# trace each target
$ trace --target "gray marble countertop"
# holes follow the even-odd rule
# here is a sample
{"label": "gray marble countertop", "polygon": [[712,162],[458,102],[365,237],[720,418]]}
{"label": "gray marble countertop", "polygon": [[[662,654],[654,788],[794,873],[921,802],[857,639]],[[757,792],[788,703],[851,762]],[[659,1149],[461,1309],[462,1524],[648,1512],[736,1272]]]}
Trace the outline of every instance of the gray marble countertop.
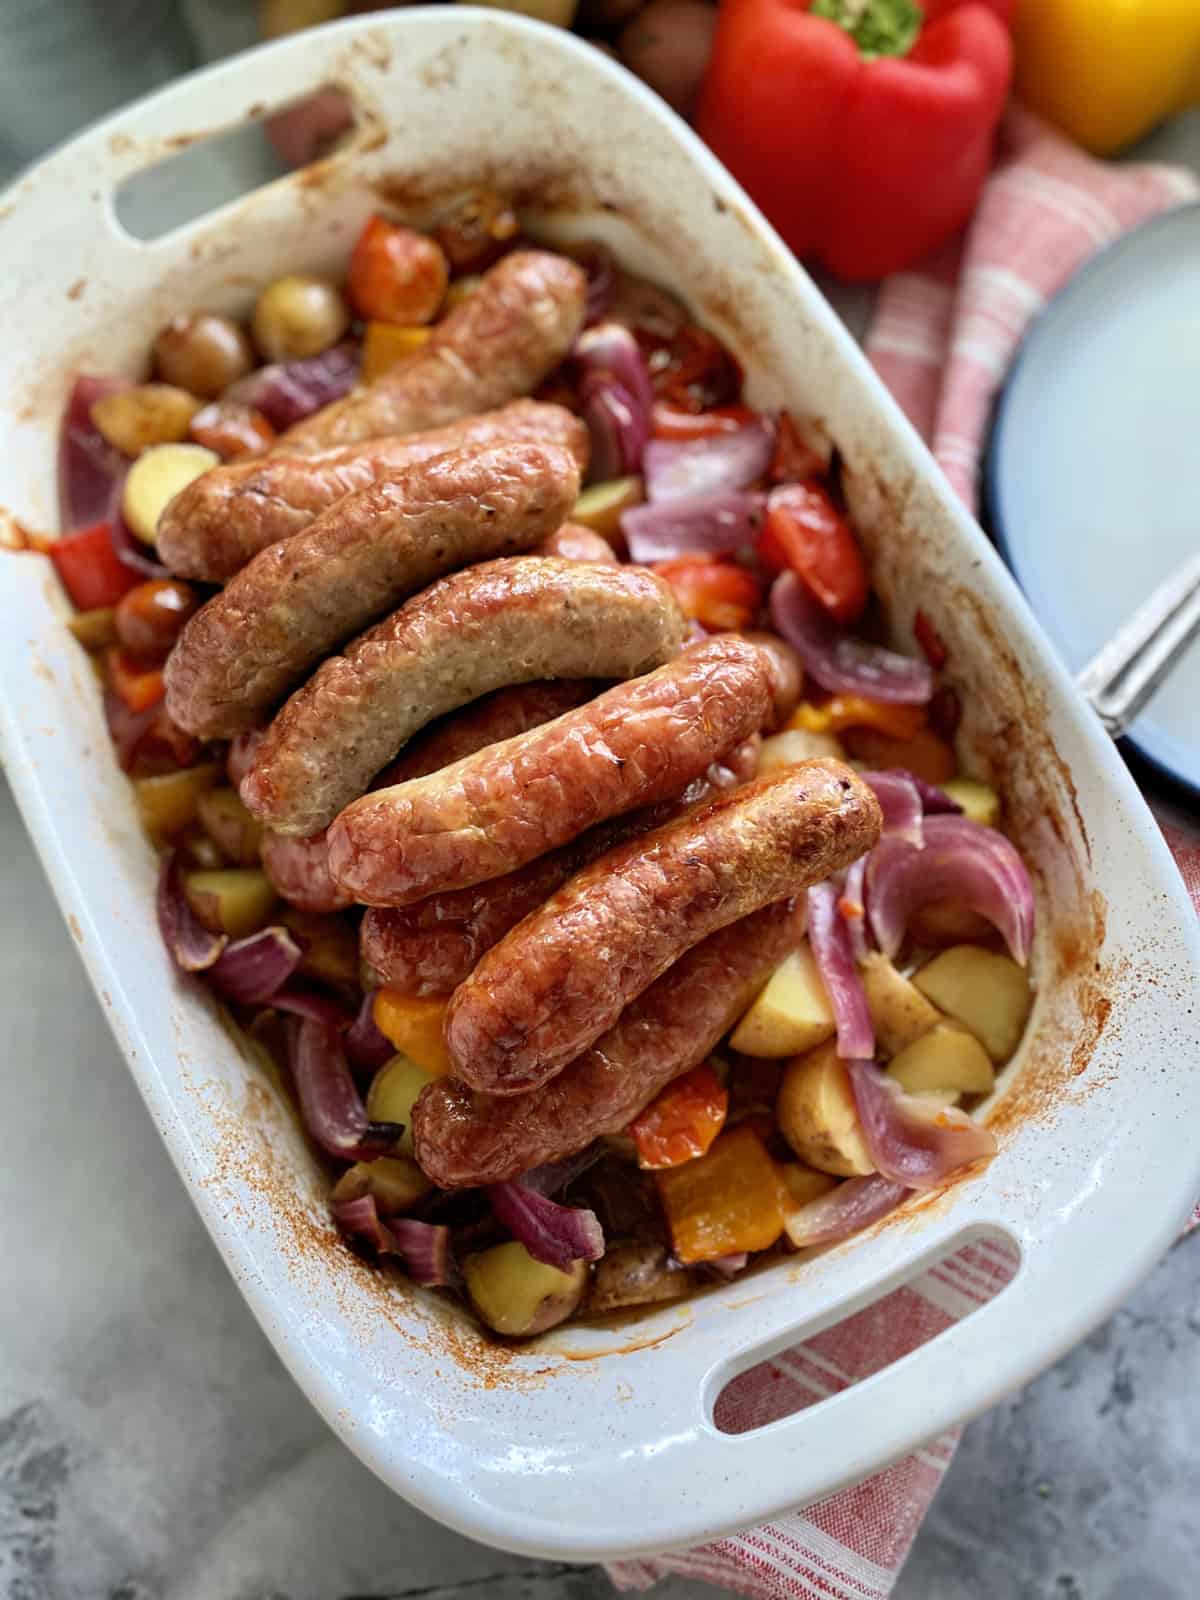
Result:
{"label": "gray marble countertop", "polygon": [[[491,1600],[583,1600],[609,1592],[604,1574],[493,1553],[437,1526],[386,1491],[331,1435],[288,1378],[235,1289],[180,1185],[113,1043],[7,791],[0,786],[0,1016],[6,1016],[0,1214],[0,1597],[11,1600],[330,1600],[480,1594]],[[1178,1246],[1124,1309],[1044,1377],[971,1426],[895,1592],[906,1600],[1195,1600],[1200,1579],[1200,1232]],[[1189,116],[1153,140],[1153,154],[1200,164],[1200,117]],[[673,1581],[656,1592],[666,1600],[717,1594],[703,1585]],[[852,324],[862,319],[862,298],[841,303]]]}

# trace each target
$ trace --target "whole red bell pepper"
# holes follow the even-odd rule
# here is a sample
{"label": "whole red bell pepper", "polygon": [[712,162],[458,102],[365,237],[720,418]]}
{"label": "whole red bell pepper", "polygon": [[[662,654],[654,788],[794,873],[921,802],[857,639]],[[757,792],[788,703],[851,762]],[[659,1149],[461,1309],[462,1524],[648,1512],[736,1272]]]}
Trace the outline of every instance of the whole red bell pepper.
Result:
{"label": "whole red bell pepper", "polygon": [[994,137],[1013,71],[1009,0],[858,0],[721,0],[715,39],[697,114],[697,130],[759,205],[797,256],[816,261],[848,280],[870,280],[903,269],[948,241],[970,216],[990,164]]}

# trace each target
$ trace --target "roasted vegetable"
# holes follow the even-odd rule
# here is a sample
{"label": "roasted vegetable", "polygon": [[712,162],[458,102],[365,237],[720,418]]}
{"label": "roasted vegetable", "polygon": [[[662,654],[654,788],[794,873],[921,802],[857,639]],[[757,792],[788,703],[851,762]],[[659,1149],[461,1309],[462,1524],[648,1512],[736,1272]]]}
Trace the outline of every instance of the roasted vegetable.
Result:
{"label": "roasted vegetable", "polygon": [[970,1094],[989,1093],[994,1084],[994,1069],[986,1051],[975,1036],[957,1024],[942,1021],[895,1056],[887,1071],[907,1092],[923,1094],[940,1091]]}
{"label": "roasted vegetable", "polygon": [[358,1199],[369,1193],[375,1200],[379,1213],[384,1216],[400,1214],[410,1209],[428,1194],[432,1186],[410,1155],[378,1157],[370,1162],[357,1162],[343,1173],[331,1194],[334,1202]]}
{"label": "roasted vegetable", "polygon": [[728,1107],[728,1094],[710,1062],[706,1062],[670,1082],[631,1123],[628,1130],[637,1152],[639,1166],[646,1170],[674,1167],[703,1155],[724,1126]]}
{"label": "roasted vegetable", "polygon": [[430,328],[418,326],[403,326],[380,321],[368,323],[364,340],[361,376],[363,383],[369,383],[422,348],[430,336]]}
{"label": "roasted vegetable", "polygon": [[593,485],[581,492],[571,513],[571,521],[590,528],[612,542],[620,538],[620,523],[623,512],[643,503],[645,498],[643,480],[635,475]]}
{"label": "roasted vegetable", "polygon": [[690,1289],[690,1274],[683,1268],[669,1266],[666,1248],[659,1242],[631,1242],[610,1247],[603,1258],[596,1263],[586,1308],[590,1314],[599,1315],[623,1309],[677,1299]]}
{"label": "roasted vegetable", "polygon": [[431,322],[443,301],[449,278],[449,267],[445,254],[435,240],[376,214],[367,221],[351,253],[347,278],[347,292],[357,314],[371,322],[412,326]]}
{"label": "roasted vegetable", "polygon": [[994,1063],[1001,1064],[1010,1059],[1021,1039],[1034,997],[1025,970],[1009,957],[971,945],[961,945],[942,952],[917,973],[913,981],[920,990],[949,1017],[959,1022],[980,1040]]}
{"label": "roasted vegetable", "polygon": [[197,807],[200,822],[225,859],[240,867],[253,867],[259,863],[262,826],[249,812],[233,788],[215,788],[200,796]]}
{"label": "roasted vegetable", "polygon": [[846,760],[846,751],[834,734],[790,728],[765,740],[759,754],[757,770],[759,777],[812,758],[829,757]]}
{"label": "roasted vegetable", "polygon": [[164,382],[206,399],[214,399],[250,371],[254,364],[254,357],[249,341],[241,328],[228,318],[207,312],[174,317],[158,334],[153,344],[153,356],[156,373]]}
{"label": "roasted vegetable", "polygon": [[435,1080],[434,1076],[404,1054],[398,1053],[382,1067],[373,1079],[367,1094],[366,1109],[371,1121],[395,1123],[404,1127],[405,1131],[397,1146],[398,1153],[413,1155],[411,1125],[413,1104],[424,1087]]}
{"label": "roasted vegetable", "polygon": [[139,584],[122,597],[115,608],[114,622],[117,638],[126,649],[149,659],[165,659],[186,622],[199,606],[199,597],[191,586],[178,580],[155,579]]}
{"label": "roasted vegetable", "polygon": [[447,1003],[445,999],[412,997],[385,985],[377,994],[374,1007],[374,1021],[381,1032],[395,1045],[396,1049],[409,1057],[432,1076],[444,1076],[450,1072],[450,1061],[443,1037],[443,1022]]}
{"label": "roasted vegetable", "polygon": [[319,355],[339,341],[349,326],[350,312],[339,290],[329,280],[305,275],[289,275],[274,281],[259,296],[252,316],[252,331],[256,345],[268,362],[285,362]]}
{"label": "roasted vegetable", "polygon": [[191,420],[203,404],[194,394],[173,385],[152,383],[117,389],[96,400],[91,407],[91,418],[104,439],[127,456],[136,456],[151,446],[180,441],[186,437]]}
{"label": "roasted vegetable", "polygon": [[860,972],[875,1033],[878,1052],[885,1058],[893,1057],[931,1029],[941,1020],[941,1014],[915,986],[898,972],[888,957],[878,952],[870,952],[860,964]]}
{"label": "roasted vegetable", "polygon": [[984,826],[997,827],[1000,815],[1000,800],[996,791],[988,785],[966,778],[950,779],[944,786],[946,794],[961,807],[963,813],[967,818]]}
{"label": "roasted vegetable", "polygon": [[756,1131],[745,1122],[723,1134],[704,1156],[680,1166],[656,1173],[655,1179],[677,1258],[687,1264],[768,1248],[781,1236],[786,1192],[777,1168]]}
{"label": "roasted vegetable", "polygon": [[748,1055],[780,1059],[807,1052],[831,1037],[835,1030],[834,1017],[809,945],[806,941],[785,959],[743,1017],[730,1039],[733,1048]]}
{"label": "roasted vegetable", "polygon": [[133,785],[136,800],[143,827],[153,842],[160,843],[176,837],[195,821],[201,797],[220,780],[222,773],[218,764],[208,763],[156,776],[135,779]]}
{"label": "roasted vegetable", "polygon": [[566,1320],[579,1305],[588,1282],[588,1263],[577,1260],[566,1273],[535,1261],[521,1243],[512,1241],[466,1257],[462,1264],[467,1293],[484,1323],[502,1335],[518,1338],[534,1336]]}
{"label": "roasted vegetable", "polygon": [[837,1178],[799,1162],[783,1164],[778,1169],[786,1191],[789,1209],[807,1204],[827,1193],[838,1184]]}
{"label": "roasted vegetable", "polygon": [[263,872],[255,869],[231,868],[212,871],[199,871],[188,874],[185,880],[185,892],[188,903],[198,920],[211,931],[241,938],[259,930],[269,922],[276,903],[276,892]]}
{"label": "roasted vegetable", "polygon": [[153,447],[140,456],[129,470],[122,493],[121,509],[125,520],[132,532],[148,543],[153,543],[159,516],[169,501],[191,482],[221,461],[215,452],[191,443],[169,443]]}
{"label": "roasted vegetable", "polygon": [[277,914],[277,920],[291,932],[301,947],[302,955],[298,971],[301,975],[338,989],[354,990],[359,986],[359,958],[357,929],[353,923],[342,916],[308,912],[286,905]]}
{"label": "roasted vegetable", "polygon": [[847,1069],[837,1054],[836,1040],[831,1039],[810,1053],[793,1060],[786,1069],[776,1105],[776,1115],[782,1135],[801,1159],[819,1170],[841,1176],[867,1175],[876,1169],[866,1145]]}

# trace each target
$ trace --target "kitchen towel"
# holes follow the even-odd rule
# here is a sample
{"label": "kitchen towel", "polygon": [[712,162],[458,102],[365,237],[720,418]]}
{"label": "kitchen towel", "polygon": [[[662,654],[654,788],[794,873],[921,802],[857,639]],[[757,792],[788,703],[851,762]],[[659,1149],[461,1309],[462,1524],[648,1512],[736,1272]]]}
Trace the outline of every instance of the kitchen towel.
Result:
{"label": "kitchen towel", "polygon": [[[1113,165],[1095,161],[1023,109],[1011,109],[1002,131],[997,163],[966,235],[919,269],[898,275],[882,285],[865,347],[876,369],[930,446],[958,495],[976,511],[979,470],[993,400],[1030,320],[1096,251],[1148,217],[1198,196],[1200,182],[1186,170],[1158,165]],[[866,1481],[767,1525],[689,1551],[609,1566],[618,1588],[644,1588],[671,1574],[700,1579],[764,1600],[886,1600],[954,1451],[958,1435],[951,1433]],[[995,1243],[976,1243],[833,1329],[745,1373],[721,1395],[721,1425],[740,1432],[799,1410],[885,1367],[986,1301],[1012,1276],[1016,1260]],[[1194,902],[1200,911],[1200,839],[1181,818],[1159,817]]]}

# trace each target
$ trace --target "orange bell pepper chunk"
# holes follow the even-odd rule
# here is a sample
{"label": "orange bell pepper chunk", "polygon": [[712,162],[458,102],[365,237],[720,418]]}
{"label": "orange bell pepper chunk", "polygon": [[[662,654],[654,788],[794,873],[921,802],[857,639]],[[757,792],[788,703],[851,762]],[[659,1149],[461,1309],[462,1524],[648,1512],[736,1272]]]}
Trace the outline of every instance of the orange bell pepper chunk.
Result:
{"label": "orange bell pepper chunk", "polygon": [[929,783],[941,785],[953,778],[957,771],[957,761],[952,747],[929,728],[923,728],[910,739],[895,739],[870,728],[857,727],[847,730],[845,743],[852,757],[875,771],[896,767],[906,769]]}
{"label": "orange bell pepper chunk", "polygon": [[923,707],[916,705],[885,703],[854,694],[836,695],[819,706],[801,702],[788,723],[788,727],[809,732],[836,733],[852,727],[870,728],[896,739],[910,739],[916,736],[926,724],[926,713]]}
{"label": "orange bell pepper chunk", "polygon": [[708,1150],[724,1125],[728,1107],[728,1094],[708,1061],[671,1082],[631,1123],[628,1130],[637,1151],[639,1168],[648,1169],[672,1168],[701,1156]]}
{"label": "orange bell pepper chunk", "polygon": [[746,626],[762,602],[762,587],[750,572],[734,563],[700,557],[682,557],[677,559],[655,563],[652,567],[672,588],[685,616],[715,630],[739,630]]}
{"label": "orange bell pepper chunk", "polygon": [[378,321],[368,322],[364,338],[361,379],[362,383],[370,383],[421,348],[430,336],[430,328],[423,326],[407,326]]}
{"label": "orange bell pepper chunk", "polygon": [[704,1156],[655,1174],[655,1181],[671,1235],[675,1255],[685,1264],[768,1248],[777,1241],[783,1230],[786,1195],[779,1172],[757,1132],[743,1123],[720,1136]]}
{"label": "orange bell pepper chunk", "polygon": [[374,1023],[396,1048],[432,1076],[447,1076],[451,1071],[451,1063],[444,1040],[444,1019],[448,1002],[444,999],[409,996],[390,986],[383,986],[376,995],[373,1010]]}
{"label": "orange bell pepper chunk", "polygon": [[165,693],[165,682],[162,666],[149,664],[118,645],[106,651],[105,658],[109,685],[131,712],[138,713],[146,710],[163,700]]}

